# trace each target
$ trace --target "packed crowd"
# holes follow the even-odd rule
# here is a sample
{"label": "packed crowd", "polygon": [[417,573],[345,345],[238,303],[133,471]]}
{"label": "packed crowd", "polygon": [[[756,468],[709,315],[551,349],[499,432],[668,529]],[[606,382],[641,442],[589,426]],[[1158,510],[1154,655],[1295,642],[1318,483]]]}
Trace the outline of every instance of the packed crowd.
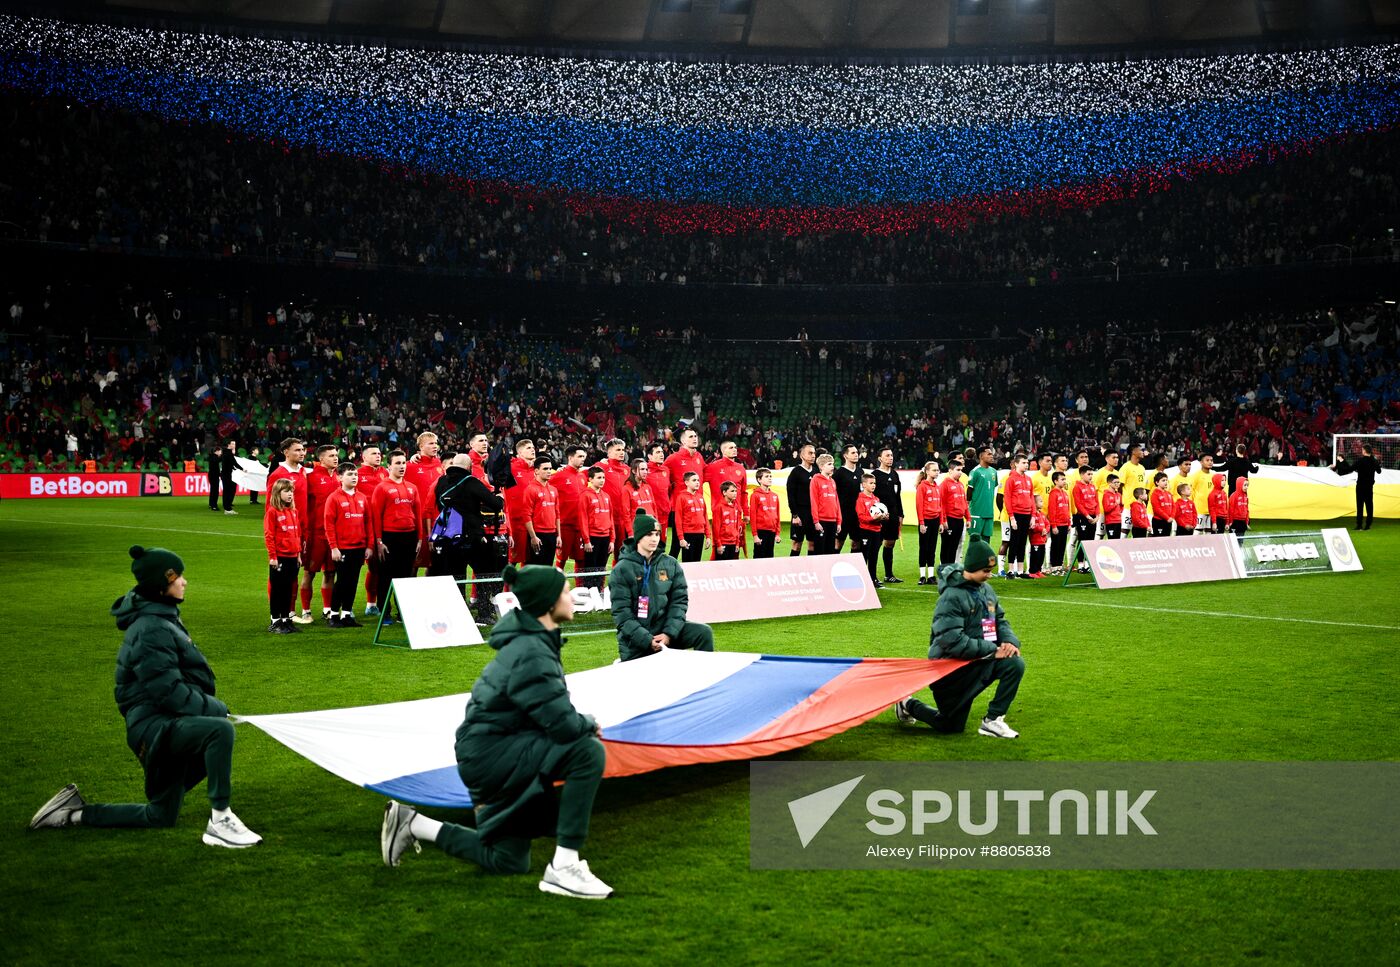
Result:
{"label": "packed crowd", "polygon": [[772,230],[734,236],[653,231],[583,212],[550,195],[522,196],[460,185],[442,177],[412,176],[350,157],[256,140],[207,124],[173,124],[156,118],[10,93],[0,98],[0,123],[11,135],[10,173],[0,194],[0,223],[18,239],[101,250],[358,265],[392,265],[473,275],[596,283],[857,284],[962,283],[1048,284],[1067,278],[1226,269],[1337,259],[1394,257],[1396,132],[1347,136],[1239,173],[1202,174],[1159,191],[1083,209],[1070,208],[1024,217],[987,217],[954,231],[925,228],[887,237],[848,233],[791,236]]}
{"label": "packed crowd", "polygon": [[[1223,325],[1176,332],[1130,321],[1007,332],[994,327],[975,338],[943,341],[813,343],[802,331],[787,343],[715,343],[697,333],[595,319],[554,334],[532,331],[530,323],[397,316],[316,306],[279,307],[247,325],[226,327],[161,318],[151,302],[126,300],[112,310],[128,336],[56,333],[42,322],[42,306],[11,305],[11,333],[0,346],[0,469],[64,468],[91,460],[101,467],[175,466],[204,459],[218,442],[232,437],[245,454],[294,434],[351,449],[370,439],[393,445],[430,426],[456,449],[470,432],[533,437],[558,460],[566,447],[619,437],[635,449],[650,440],[671,441],[682,425],[694,425],[707,443],[734,437],[748,466],[791,464],[801,440],[892,447],[901,466],[916,467],[935,455],[987,442],[1006,453],[1098,445],[1121,451],[1134,442],[1171,459],[1209,447],[1244,443],[1254,457],[1273,462],[1320,462],[1335,432],[1376,432],[1400,421],[1400,375],[1393,365],[1400,343],[1395,308],[1383,305],[1237,319]],[[833,389],[820,416],[783,397],[767,368],[785,355]],[[747,369],[735,370],[728,363],[735,353],[754,357]],[[748,394],[748,405],[734,405],[736,383]]]}

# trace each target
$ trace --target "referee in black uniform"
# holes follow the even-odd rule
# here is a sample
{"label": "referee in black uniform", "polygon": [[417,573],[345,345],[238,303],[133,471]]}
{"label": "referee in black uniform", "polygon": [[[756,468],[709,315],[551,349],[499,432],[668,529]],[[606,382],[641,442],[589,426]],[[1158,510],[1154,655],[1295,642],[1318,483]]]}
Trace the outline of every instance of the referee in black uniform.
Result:
{"label": "referee in black uniform", "polygon": [[801,556],[804,542],[810,539],[815,550],[815,535],[810,517],[810,484],[816,452],[815,445],[803,442],[798,451],[799,463],[791,469],[786,484],[786,496],[791,518],[790,527],[791,556]]}
{"label": "referee in black uniform", "polygon": [[895,545],[901,534],[903,511],[901,481],[894,467],[894,453],[891,447],[882,447],[877,453],[877,466],[874,473],[876,483],[875,495],[888,508],[888,515],[882,527],[884,584],[902,583],[902,579],[893,576],[893,558]]}
{"label": "referee in black uniform", "polygon": [[844,551],[844,541],[848,536],[851,541],[851,552],[862,553],[863,545],[856,509],[857,499],[860,493],[862,470],[859,464],[859,449],[853,444],[847,444],[841,451],[843,465],[833,471],[842,518],[842,526],[836,540],[836,553]]}

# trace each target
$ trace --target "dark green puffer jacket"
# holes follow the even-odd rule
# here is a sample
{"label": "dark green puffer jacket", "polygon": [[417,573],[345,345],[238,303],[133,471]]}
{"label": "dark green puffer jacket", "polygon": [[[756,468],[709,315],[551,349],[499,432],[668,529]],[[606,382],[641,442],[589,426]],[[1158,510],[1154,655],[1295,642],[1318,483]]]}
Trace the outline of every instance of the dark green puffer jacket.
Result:
{"label": "dark green puffer jacket", "polygon": [[635,539],[627,539],[608,580],[612,616],[617,629],[620,656],[624,661],[652,654],[651,640],[658,634],[666,634],[675,640],[685,625],[688,606],[688,587],[680,562],[658,549],[653,557],[648,585],[648,616],[644,621],[637,618],[637,603],[646,562],[637,549]]}
{"label": "dark green puffer jacket", "polygon": [[115,676],[115,700],[126,723],[128,745],[147,768],[147,786],[160,785],[160,777],[153,775],[153,765],[160,757],[165,729],[181,716],[227,717],[229,707],[215,696],[215,675],[181,622],[178,605],[168,599],[148,599],[134,589],[115,602],[111,609],[118,628],[124,631],[124,639],[118,655]]}
{"label": "dark green puffer jacket", "polygon": [[460,773],[476,808],[478,832],[487,840],[518,808],[546,789],[539,777],[568,746],[595,731],[594,718],[580,714],[570,701],[560,657],[563,641],[560,631],[545,629],[538,620],[515,609],[494,625],[488,643],[498,652],[474,684],[463,722],[456,732],[456,753]]}
{"label": "dark green puffer jacket", "polygon": [[[938,576],[939,595],[933,618],[929,654],[930,659],[947,658],[973,660],[993,654],[999,641],[1020,646],[1020,642],[1010,628],[995,592],[988,581],[980,585],[965,578],[961,564],[948,564],[939,569]],[[984,640],[982,621],[986,617],[996,621],[997,641]]]}

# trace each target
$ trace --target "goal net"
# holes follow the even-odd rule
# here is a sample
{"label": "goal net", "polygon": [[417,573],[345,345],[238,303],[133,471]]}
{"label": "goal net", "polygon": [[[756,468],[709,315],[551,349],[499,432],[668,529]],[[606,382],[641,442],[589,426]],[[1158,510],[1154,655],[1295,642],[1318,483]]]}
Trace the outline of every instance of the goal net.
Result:
{"label": "goal net", "polygon": [[1394,434],[1334,434],[1333,439],[1333,465],[1340,459],[1352,460],[1361,456],[1361,446],[1366,443],[1370,446],[1375,457],[1383,468],[1391,469],[1400,467],[1400,433]]}

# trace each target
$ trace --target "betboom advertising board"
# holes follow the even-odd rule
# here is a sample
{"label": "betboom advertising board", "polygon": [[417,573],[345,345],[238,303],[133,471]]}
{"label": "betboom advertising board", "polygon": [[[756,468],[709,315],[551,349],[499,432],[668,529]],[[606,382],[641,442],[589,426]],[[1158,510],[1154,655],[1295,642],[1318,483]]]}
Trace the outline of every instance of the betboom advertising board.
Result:
{"label": "betboom advertising board", "polygon": [[[0,474],[0,498],[10,499],[27,498],[173,496],[208,496],[209,482],[206,473],[174,472],[129,472],[125,473],[34,473]],[[237,494],[246,496],[249,491],[240,485]]]}

